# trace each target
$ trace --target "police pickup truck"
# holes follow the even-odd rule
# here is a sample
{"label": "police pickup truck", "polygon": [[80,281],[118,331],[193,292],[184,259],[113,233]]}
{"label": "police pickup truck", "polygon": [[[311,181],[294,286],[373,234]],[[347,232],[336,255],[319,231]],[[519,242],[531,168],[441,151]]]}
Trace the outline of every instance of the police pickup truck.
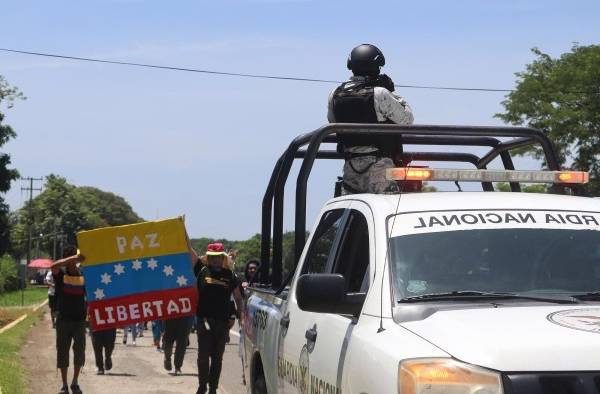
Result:
{"label": "police pickup truck", "polygon": [[[248,290],[246,319],[243,336],[244,361],[250,393],[497,394],[503,393],[556,394],[600,393],[600,200],[585,196],[586,172],[560,171],[552,144],[540,131],[525,128],[332,124],[296,138],[278,161],[263,201],[262,263],[258,285]],[[307,181],[315,159],[341,158],[335,150],[322,150],[321,145],[337,142],[344,133],[398,139],[405,150],[399,153],[405,166],[388,170],[388,178],[398,180],[401,192],[394,195],[355,194],[335,197],[324,204],[306,242],[305,222]],[[302,161],[296,185],[295,220],[295,268],[284,278],[282,264],[283,190],[294,158]],[[511,151],[534,144],[543,154],[548,171],[515,171]],[[458,188],[481,185],[482,191],[419,193],[421,181],[452,181]],[[522,184],[547,183],[548,193],[519,193]],[[509,183],[512,192],[493,192],[496,182]],[[467,146],[482,153],[459,153],[455,146]],[[435,151],[435,146],[454,146],[444,152]],[[417,162],[429,162],[429,167],[416,167]],[[414,145],[427,151],[408,151]]]}

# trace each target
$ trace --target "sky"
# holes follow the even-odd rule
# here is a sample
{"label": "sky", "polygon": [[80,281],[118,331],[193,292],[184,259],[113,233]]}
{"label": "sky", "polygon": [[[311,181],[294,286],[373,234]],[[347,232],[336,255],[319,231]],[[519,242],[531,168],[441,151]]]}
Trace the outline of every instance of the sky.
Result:
{"label": "sky", "polygon": [[[297,0],[154,1],[146,0],[28,1],[1,1],[0,48],[219,71],[339,80],[347,79],[346,59],[353,46],[370,42],[381,48],[387,60],[383,70],[398,84],[454,86],[510,89],[515,86],[515,74],[535,58],[530,50],[534,46],[553,56],[569,51],[575,41],[582,45],[597,44],[600,38],[599,1],[530,0],[382,1],[377,2]],[[334,84],[241,78],[72,61],[0,52],[0,73],[28,97],[11,108],[1,107],[7,122],[19,136],[2,147],[23,177],[44,177],[51,173],[61,175],[76,186],[93,186],[123,196],[140,216],[148,220],[185,214],[188,231],[191,237],[223,237],[243,240],[260,231],[261,201],[275,161],[294,137],[326,124],[327,97]],[[461,92],[400,88],[396,91],[411,104],[417,124],[501,125],[492,115],[502,111],[503,93]],[[341,163],[316,164],[309,185],[308,222],[313,221],[323,202],[332,196],[335,178],[341,172]],[[5,197],[12,209],[20,208],[27,197],[17,180]],[[286,229],[293,229],[293,199],[286,207]],[[536,167],[530,160],[521,159],[522,167]],[[285,195],[293,195],[293,187],[288,187]]]}

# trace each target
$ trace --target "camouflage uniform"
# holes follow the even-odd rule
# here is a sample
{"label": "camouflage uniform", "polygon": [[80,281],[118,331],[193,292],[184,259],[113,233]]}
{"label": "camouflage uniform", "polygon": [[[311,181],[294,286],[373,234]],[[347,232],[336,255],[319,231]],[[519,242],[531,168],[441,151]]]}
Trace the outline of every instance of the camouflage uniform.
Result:
{"label": "camouflage uniform", "polygon": [[[350,80],[331,92],[328,102],[328,120],[332,123],[338,122],[357,123],[381,123],[412,124],[414,119],[411,108],[405,100],[386,88],[368,83],[369,79],[365,77],[353,76]],[[399,193],[398,182],[385,180],[385,170],[396,166],[390,156],[394,155],[394,149],[386,144],[382,146],[362,146],[362,143],[348,143],[342,141],[345,162],[343,174],[342,194],[365,193]],[[361,97],[365,99],[362,103],[371,103],[368,108],[364,107],[357,108],[357,102],[347,107],[342,106],[340,113],[336,113],[334,102],[338,97],[341,101],[342,97]],[[367,100],[372,94],[372,101]],[[365,145],[373,143],[369,140]]]}
{"label": "camouflage uniform", "polygon": [[342,195],[358,193],[374,193],[378,194],[391,193],[399,193],[399,188],[397,182],[385,179],[385,169],[395,167],[392,159],[385,157],[367,156],[363,156],[346,160],[343,171]]}

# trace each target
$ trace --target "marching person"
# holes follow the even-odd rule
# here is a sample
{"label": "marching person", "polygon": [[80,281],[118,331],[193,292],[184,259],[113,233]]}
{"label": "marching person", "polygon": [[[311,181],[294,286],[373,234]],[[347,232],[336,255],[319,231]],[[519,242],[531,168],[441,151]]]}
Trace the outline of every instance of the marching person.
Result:
{"label": "marching person", "polygon": [[51,269],[55,285],[55,292],[57,304],[56,331],[57,366],[61,371],[62,386],[58,394],[69,394],[69,387],[67,381],[67,376],[69,364],[69,352],[72,344],[74,358],[73,362],[74,368],[73,378],[70,386],[72,394],[82,394],[78,381],[79,373],[85,363],[86,329],[86,306],[84,280],[77,263],[84,261],[84,256],[77,253],[77,249],[73,246],[68,246],[63,251],[63,258],[53,263]]}
{"label": "marching person", "polygon": [[138,326],[136,323],[123,327],[123,338],[122,342],[125,346],[127,344],[128,336],[128,332],[131,331],[132,335],[132,342],[133,346],[136,346],[136,339],[138,335]]}
{"label": "marching person", "polygon": [[171,357],[175,343],[175,353],[174,357],[175,375],[181,374],[181,370],[185,355],[187,345],[188,345],[190,329],[192,324],[191,317],[185,316],[187,317],[182,317],[170,319],[164,321],[163,349],[164,353],[164,367],[167,371],[171,371],[172,368]]}
{"label": "marching person", "polygon": [[56,328],[56,304],[55,285],[53,277],[52,270],[49,270],[46,275],[44,281],[48,288],[48,296],[50,312],[51,314],[52,328]]}
{"label": "marching person", "polygon": [[161,338],[164,334],[164,324],[162,320],[156,320],[151,323],[153,338],[153,343],[156,348],[156,352],[161,352]]}
{"label": "marching person", "polygon": [[[375,46],[370,44],[362,44],[352,50],[347,61],[347,67],[353,74],[349,81],[343,83],[331,92],[328,102],[328,119],[330,123],[383,123],[412,124],[414,119],[411,108],[403,98],[393,93],[396,87],[390,77],[379,72],[385,64],[384,54]],[[345,161],[342,180],[342,194],[365,193],[389,193],[398,192],[398,184],[394,181],[390,181],[385,178],[385,169],[395,167],[394,158],[402,152],[402,144],[380,138],[374,145],[372,137],[367,139],[363,136],[340,136],[340,143],[337,148],[344,155]]]}
{"label": "marching person", "polygon": [[112,353],[115,347],[116,335],[116,327],[111,329],[96,331],[92,331],[91,336],[95,359],[96,365],[96,375],[104,375],[105,371],[108,371],[112,369]]}
{"label": "marching person", "polygon": [[249,286],[251,286],[254,281],[255,276],[258,271],[259,266],[259,262],[257,260],[251,259],[246,263],[245,267],[244,276],[244,280],[242,283],[242,287],[244,290]]}
{"label": "marching person", "polygon": [[[198,345],[198,357],[197,361],[199,384],[197,394],[212,394],[216,394],[222,367],[222,360],[229,329],[228,321],[230,316],[230,300],[232,293],[241,318],[240,322],[244,321],[245,311],[237,277],[229,267],[228,256],[221,243],[212,243],[207,246],[206,259],[206,265],[200,268],[197,279],[198,297],[199,301],[197,311],[198,325],[197,329]],[[200,260],[191,247],[192,261],[197,264]]]}

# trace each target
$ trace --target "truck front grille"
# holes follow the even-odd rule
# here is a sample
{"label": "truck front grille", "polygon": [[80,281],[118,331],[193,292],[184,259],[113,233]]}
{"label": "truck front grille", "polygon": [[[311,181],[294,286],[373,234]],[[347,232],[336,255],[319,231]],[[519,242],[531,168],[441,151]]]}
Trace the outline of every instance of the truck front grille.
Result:
{"label": "truck front grille", "polygon": [[600,371],[595,372],[547,373],[512,373],[503,375],[503,379],[505,394],[600,394]]}

